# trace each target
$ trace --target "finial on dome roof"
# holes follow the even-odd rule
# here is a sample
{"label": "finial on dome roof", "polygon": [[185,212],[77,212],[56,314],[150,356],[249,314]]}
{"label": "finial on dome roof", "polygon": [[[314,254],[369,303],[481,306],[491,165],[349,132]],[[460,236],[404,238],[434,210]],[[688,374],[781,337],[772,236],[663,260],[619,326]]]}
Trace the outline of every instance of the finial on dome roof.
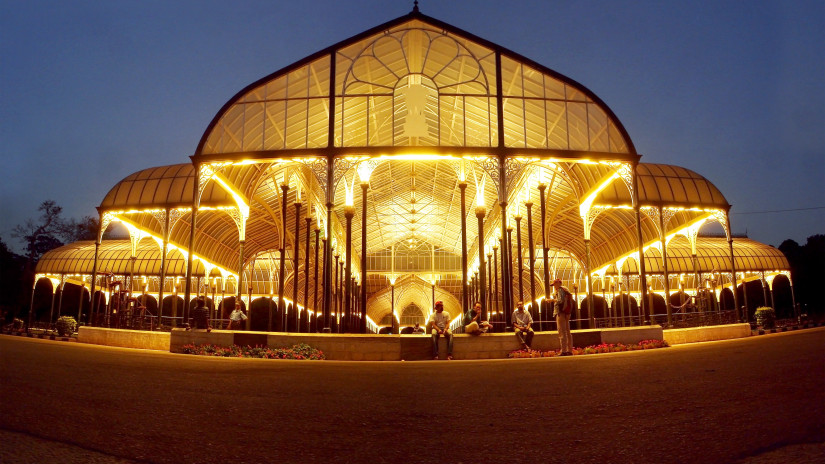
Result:
{"label": "finial on dome roof", "polygon": [[413,11],[414,13],[418,13],[419,12],[418,1],[419,0],[414,0],[414,6]]}

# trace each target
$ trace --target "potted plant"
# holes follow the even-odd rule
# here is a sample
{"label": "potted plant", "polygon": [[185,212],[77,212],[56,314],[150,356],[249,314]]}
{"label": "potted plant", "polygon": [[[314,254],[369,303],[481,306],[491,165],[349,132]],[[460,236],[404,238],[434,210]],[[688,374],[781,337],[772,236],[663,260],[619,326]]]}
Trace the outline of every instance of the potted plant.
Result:
{"label": "potted plant", "polygon": [[57,331],[59,336],[63,337],[71,335],[75,331],[77,324],[76,320],[70,316],[61,316],[57,321],[55,327]]}
{"label": "potted plant", "polygon": [[760,307],[756,309],[755,318],[757,325],[763,329],[775,330],[776,324],[775,320],[776,318],[774,309],[770,307]]}

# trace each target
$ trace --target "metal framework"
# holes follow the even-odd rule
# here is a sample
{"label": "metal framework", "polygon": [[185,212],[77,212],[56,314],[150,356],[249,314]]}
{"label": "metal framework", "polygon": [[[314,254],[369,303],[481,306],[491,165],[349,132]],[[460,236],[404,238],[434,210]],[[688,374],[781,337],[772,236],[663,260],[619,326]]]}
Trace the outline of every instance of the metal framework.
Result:
{"label": "metal framework", "polygon": [[[467,309],[470,298],[492,299],[484,310],[503,315],[505,325],[517,297],[538,303],[544,298],[548,278],[560,278],[590,298],[610,281],[635,273],[637,279],[627,279],[645,311],[646,292],[682,288],[686,279],[697,291],[704,273],[728,274],[727,285],[736,285],[737,277],[762,273],[771,276],[787,272],[788,262],[776,249],[730,235],[729,204],[718,189],[701,175],[677,166],[642,163],[629,136],[611,109],[586,87],[516,53],[415,11],[330,47],[248,85],[225,104],[207,127],[190,162],[138,171],[115,185],[100,204],[102,230],[96,243],[79,242],[45,254],[37,271],[48,276],[84,275],[93,289],[103,286],[102,275],[111,273],[156,278],[150,286],[162,302],[164,292],[200,293],[197,276],[228,294],[247,299],[268,298],[312,314],[322,321],[306,330],[331,329],[331,324],[354,331],[378,330],[375,321],[394,320],[393,331],[411,307],[427,312],[436,298],[444,301],[455,316]],[[102,233],[111,222],[122,222],[130,232],[130,241],[101,241]],[[726,239],[703,238],[698,232],[708,221],[722,224]],[[486,254],[498,245],[491,273],[484,270]],[[310,224],[317,237],[310,241]]]}

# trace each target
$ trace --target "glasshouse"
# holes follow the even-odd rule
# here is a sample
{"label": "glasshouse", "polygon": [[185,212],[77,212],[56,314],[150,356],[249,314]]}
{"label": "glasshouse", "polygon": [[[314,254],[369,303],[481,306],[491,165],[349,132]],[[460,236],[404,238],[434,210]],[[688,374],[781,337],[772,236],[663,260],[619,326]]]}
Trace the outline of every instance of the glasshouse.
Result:
{"label": "glasshouse", "polygon": [[[680,166],[642,162],[626,129],[611,109],[585,86],[521,55],[417,11],[354,36],[253,82],[228,100],[212,119],[189,159],[133,173],[114,185],[99,205],[100,228],[97,241],[71,243],[46,253],[38,264],[31,306],[40,320],[73,314],[86,324],[113,327],[174,327],[187,323],[199,296],[204,299],[217,328],[239,300],[249,315],[245,329],[276,332],[399,333],[427,321],[436,300],[453,314],[463,313],[477,300],[497,332],[509,327],[512,308],[522,300],[541,330],[554,330],[547,304],[552,281],[559,278],[575,295],[574,323],[579,329],[654,324],[672,328],[700,317],[720,323],[747,321],[758,306],[794,307],[788,261],[778,249],[731,233],[730,205],[720,190],[700,174]],[[103,240],[104,233],[117,223],[129,234]]]}

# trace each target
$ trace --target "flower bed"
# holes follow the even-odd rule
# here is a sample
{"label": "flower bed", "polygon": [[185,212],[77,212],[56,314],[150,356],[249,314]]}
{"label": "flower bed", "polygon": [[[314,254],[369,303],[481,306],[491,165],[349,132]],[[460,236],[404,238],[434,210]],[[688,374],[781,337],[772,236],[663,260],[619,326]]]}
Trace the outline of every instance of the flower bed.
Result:
{"label": "flower bed", "polygon": [[[668,347],[668,343],[663,340],[644,340],[634,344],[624,344],[620,343],[612,344],[604,344],[594,345],[583,348],[573,348],[572,353],[576,355],[594,354],[652,349]],[[509,353],[509,358],[529,358],[552,357],[560,356],[560,350],[541,351],[539,350],[516,350]]]}
{"label": "flower bed", "polygon": [[325,356],[323,352],[303,343],[294,345],[290,348],[273,348],[258,346],[253,347],[249,346],[242,347],[237,345],[227,346],[223,346],[208,344],[199,345],[191,344],[184,345],[181,349],[183,354],[191,354],[207,356],[251,358],[278,359],[305,360],[324,360]]}

